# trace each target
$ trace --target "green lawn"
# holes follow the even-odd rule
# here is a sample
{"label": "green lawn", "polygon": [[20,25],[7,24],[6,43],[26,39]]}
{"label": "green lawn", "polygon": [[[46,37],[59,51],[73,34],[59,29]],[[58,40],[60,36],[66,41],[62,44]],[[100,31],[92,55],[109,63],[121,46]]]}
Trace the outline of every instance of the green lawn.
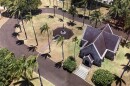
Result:
{"label": "green lawn", "polygon": [[[32,20],[33,20],[33,24],[36,34],[38,41],[37,51],[42,53],[46,53],[48,52],[48,48],[47,50],[43,48],[48,44],[47,35],[47,34],[43,32],[43,34],[41,34],[40,29],[40,28],[43,24],[47,23],[50,28],[49,31],[50,35],[50,39],[52,39],[53,35],[53,30],[57,29],[59,27],[63,27],[63,23],[64,23],[64,26],[69,29],[73,31],[74,35],[69,39],[65,40],[64,45],[64,54],[66,59],[69,56],[73,56],[74,54],[73,55],[74,47],[74,42],[72,42],[72,39],[76,36],[77,36],[79,40],[80,40],[82,36],[83,30],[78,30],[77,27],[81,27],[82,25],[82,23],[78,22],[75,21],[76,25],[74,26],[69,26],[68,27],[67,22],[71,21],[70,19],[66,18],[64,18],[64,22],[62,22],[58,21],[60,20],[58,19],[63,17],[59,15],[57,15],[53,18],[48,18],[48,15],[52,15],[54,14],[50,14],[46,13],[48,14],[42,14],[34,16]],[[29,23],[31,22],[24,22],[25,29],[27,34],[27,40],[24,40],[25,39],[25,35],[23,30],[23,28],[21,33],[19,33],[18,39],[23,40],[26,45],[31,46],[29,45],[34,45],[35,47],[36,43],[34,35],[31,24]],[[57,43],[53,41],[51,43],[51,50],[52,52],[50,53],[52,57],[51,59],[56,62],[58,62],[58,61],[62,60],[61,47],[59,43],[57,46]],[[78,57],[79,48],[79,45],[77,45],[76,48],[76,53]],[[19,32],[19,28],[16,28],[16,32]],[[81,60],[77,57],[78,59],[76,60]],[[78,61],[76,62],[80,63],[80,61]],[[83,29],[85,28],[84,26]]]}
{"label": "green lawn", "polygon": [[[102,62],[102,66],[100,67],[95,66],[93,65],[91,69],[87,78],[85,79],[89,82],[92,83],[91,80],[91,78],[93,74],[93,72],[97,70],[98,69],[105,69],[109,71],[114,74],[118,75],[119,77],[122,73],[123,71],[123,67],[125,67],[121,65],[126,65],[128,61],[129,61],[125,55],[126,53],[130,53],[130,49],[129,49],[125,47],[119,46],[119,49],[116,54],[114,61],[108,60],[109,59],[104,59],[104,62]],[[129,80],[130,72],[125,72],[123,76],[123,79],[126,81],[127,85],[125,86],[129,86],[130,84]],[[114,82],[112,86],[115,86],[115,84]]]}

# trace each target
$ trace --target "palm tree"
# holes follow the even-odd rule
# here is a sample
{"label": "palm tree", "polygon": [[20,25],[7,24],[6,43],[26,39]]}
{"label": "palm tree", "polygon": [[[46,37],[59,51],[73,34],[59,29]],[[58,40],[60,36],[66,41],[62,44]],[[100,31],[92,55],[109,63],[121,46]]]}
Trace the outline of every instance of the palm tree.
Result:
{"label": "palm tree", "polygon": [[97,23],[102,21],[102,19],[100,11],[94,11],[90,16],[90,20],[91,22],[95,22],[95,29],[97,27]]}
{"label": "palm tree", "polygon": [[49,51],[50,54],[51,50],[50,45],[49,32],[49,28],[50,28],[46,22],[40,29],[41,31],[41,35],[43,32],[47,32],[48,38]]}
{"label": "palm tree", "polygon": [[64,41],[64,37],[63,36],[59,36],[57,40],[57,44],[61,43],[62,51],[62,56],[63,60],[62,61],[64,60],[64,49],[63,51],[64,47],[63,48]]}
{"label": "palm tree", "polygon": [[110,7],[110,9],[108,14],[114,18],[116,18],[120,16],[121,14],[121,9],[119,8],[119,4],[120,3],[116,2]]}
{"label": "palm tree", "polygon": [[31,22],[34,33],[35,38],[36,42],[36,46],[38,46],[38,42],[35,30],[33,25],[32,16],[31,12],[29,12],[29,14],[25,16],[25,20],[28,21],[30,21]]}
{"label": "palm tree", "polygon": [[22,8],[21,5],[22,5],[20,1],[21,0],[19,0],[15,3],[13,3],[14,5],[13,6],[8,8],[7,10],[10,12],[12,12],[11,15],[12,16],[16,17],[18,22],[17,26],[19,26],[20,30],[20,32],[22,32],[21,27],[19,23],[19,17],[21,19],[23,28],[25,35],[25,39],[26,41],[27,37],[26,31],[24,25],[22,14],[23,14],[23,10],[20,9]]}
{"label": "palm tree", "polygon": [[64,19],[64,7],[65,1],[64,0],[62,1],[63,3],[62,11],[63,13],[63,21]]}
{"label": "palm tree", "polygon": [[72,15],[73,18],[72,19],[73,21],[71,22],[74,22],[74,18],[75,14],[77,14],[78,13],[75,6],[73,5],[72,5],[69,10],[68,12]]}
{"label": "palm tree", "polygon": [[78,38],[76,37],[78,36],[74,37],[72,41],[74,42],[74,57],[75,59],[75,55],[76,45],[78,42]]}
{"label": "palm tree", "polygon": [[35,56],[31,56],[27,57],[23,56],[23,59],[22,57],[19,61],[18,59],[19,67],[20,69],[17,71],[22,79],[24,80],[20,81],[17,82],[13,84],[15,84],[15,85],[20,83],[21,85],[28,86],[33,86],[33,83],[30,81],[35,79],[37,78],[32,78],[33,72],[35,68],[36,68],[38,64],[37,63],[37,57]]}

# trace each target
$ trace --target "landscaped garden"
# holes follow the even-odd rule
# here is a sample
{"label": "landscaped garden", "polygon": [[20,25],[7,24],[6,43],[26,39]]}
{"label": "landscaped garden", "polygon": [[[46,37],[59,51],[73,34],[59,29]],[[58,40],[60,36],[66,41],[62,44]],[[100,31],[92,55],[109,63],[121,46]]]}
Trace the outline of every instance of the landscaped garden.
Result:
{"label": "landscaped garden", "polygon": [[[82,37],[83,31],[86,27],[87,25],[82,24],[81,22],[74,21],[74,17],[76,14],[82,16],[84,19],[83,24],[84,22],[86,17],[91,24],[95,23],[94,27],[98,27],[98,22],[110,23],[111,26],[119,31],[123,32],[123,34],[118,33],[119,36],[120,34],[123,38],[126,37],[124,43],[125,46],[121,45],[120,45],[118,50],[115,56],[114,61],[111,61],[105,58],[104,59],[102,63],[101,67],[98,67],[93,65],[90,70],[88,75],[87,76],[86,81],[92,84],[94,83],[97,86],[105,86],[110,85],[115,86],[120,84],[128,86],[130,85],[129,81],[130,71],[129,73],[130,68],[129,64],[130,60],[130,49],[125,47],[129,47],[130,22],[129,9],[130,1],[126,0],[119,0],[121,1],[116,0],[111,4],[113,5],[106,5],[105,8],[102,4],[95,1],[93,3],[89,0],[83,0],[80,2],[77,0],[72,0],[72,2],[68,0],[62,1],[57,2],[57,0],[46,0],[46,2],[42,0],[42,4],[40,0],[34,1],[36,0],[32,0],[33,2],[28,1],[24,0],[22,2],[18,0],[14,3],[13,1],[8,2],[8,0],[1,0],[0,3],[3,6],[7,7],[7,10],[8,16],[6,14],[6,17],[12,17],[17,19],[18,20],[20,20],[20,22],[18,21],[18,23],[14,25],[15,29],[15,32],[11,35],[16,36],[17,36],[18,40],[16,44],[20,45],[24,44],[28,46],[28,51],[32,51],[32,52],[36,51],[40,53],[42,57],[46,59],[46,57],[47,57],[56,63],[55,67],[61,68],[62,64],[64,69],[70,72],[72,72],[82,63],[82,59],[78,57],[80,49],[79,44]],[[16,79],[20,80],[22,77],[24,82],[28,82],[25,84],[32,84],[32,82],[30,82],[32,78],[33,72],[36,66],[36,56],[33,56],[27,57],[27,59],[23,56],[19,59],[15,59],[15,55],[9,51],[5,49],[1,50],[0,51],[1,65],[1,70],[0,72],[2,76],[0,79],[1,80],[0,85],[8,85]],[[52,13],[46,13],[42,14],[34,15],[33,14],[37,8],[42,8],[45,7],[49,7],[54,8],[51,10],[54,10],[54,14]],[[58,8],[65,10],[73,16],[72,20],[67,18],[62,15],[55,14],[55,9]],[[36,86],[41,84],[37,84],[40,81],[36,81]],[[57,65],[61,63],[61,66]],[[5,71],[9,73],[5,74]],[[60,36],[59,34],[63,35],[64,36]],[[47,86],[51,86],[51,83],[50,85]],[[6,67],[6,69],[3,68]]]}

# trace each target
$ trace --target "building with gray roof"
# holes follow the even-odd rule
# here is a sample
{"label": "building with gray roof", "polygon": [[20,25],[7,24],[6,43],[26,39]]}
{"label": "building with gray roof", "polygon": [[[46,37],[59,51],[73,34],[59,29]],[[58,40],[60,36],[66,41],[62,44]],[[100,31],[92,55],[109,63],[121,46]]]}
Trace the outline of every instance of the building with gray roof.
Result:
{"label": "building with gray roof", "polygon": [[90,65],[94,64],[98,66],[101,66],[101,62],[103,61],[104,57],[108,58],[109,59],[114,60],[114,56],[118,48],[119,44],[121,40],[121,36],[120,38],[119,36],[114,34],[110,26],[108,25],[110,24],[107,24],[103,26],[104,27],[98,28],[98,29],[91,26],[86,26],[88,27],[84,30],[83,37],[80,43],[80,53],[79,55],[82,59],[83,57],[83,63],[88,66],[92,66]]}

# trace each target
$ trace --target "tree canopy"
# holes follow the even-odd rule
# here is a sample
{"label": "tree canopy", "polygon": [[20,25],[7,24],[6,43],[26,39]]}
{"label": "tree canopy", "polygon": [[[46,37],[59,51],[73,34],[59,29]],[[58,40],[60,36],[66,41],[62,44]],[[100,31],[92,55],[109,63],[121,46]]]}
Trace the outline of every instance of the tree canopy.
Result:
{"label": "tree canopy", "polygon": [[6,7],[8,12],[13,12],[13,13],[18,15],[19,14],[26,13],[24,12],[29,12],[29,11],[37,9],[40,4],[41,6],[41,0],[0,0],[0,4],[5,7]]}
{"label": "tree canopy", "polygon": [[107,70],[101,69],[97,69],[99,70],[95,71],[92,77],[92,82],[97,86],[107,86],[112,84],[110,83],[112,83],[114,79],[114,75]]}
{"label": "tree canopy", "polygon": [[4,48],[2,49],[0,49],[0,60],[1,58],[0,63],[0,86],[9,86],[14,79],[19,79],[23,77],[26,77],[24,78],[28,79],[32,78],[32,73],[34,69],[36,66],[36,56],[30,56],[27,58],[24,57],[23,59],[23,57],[19,59],[16,59],[14,54],[8,50]]}

